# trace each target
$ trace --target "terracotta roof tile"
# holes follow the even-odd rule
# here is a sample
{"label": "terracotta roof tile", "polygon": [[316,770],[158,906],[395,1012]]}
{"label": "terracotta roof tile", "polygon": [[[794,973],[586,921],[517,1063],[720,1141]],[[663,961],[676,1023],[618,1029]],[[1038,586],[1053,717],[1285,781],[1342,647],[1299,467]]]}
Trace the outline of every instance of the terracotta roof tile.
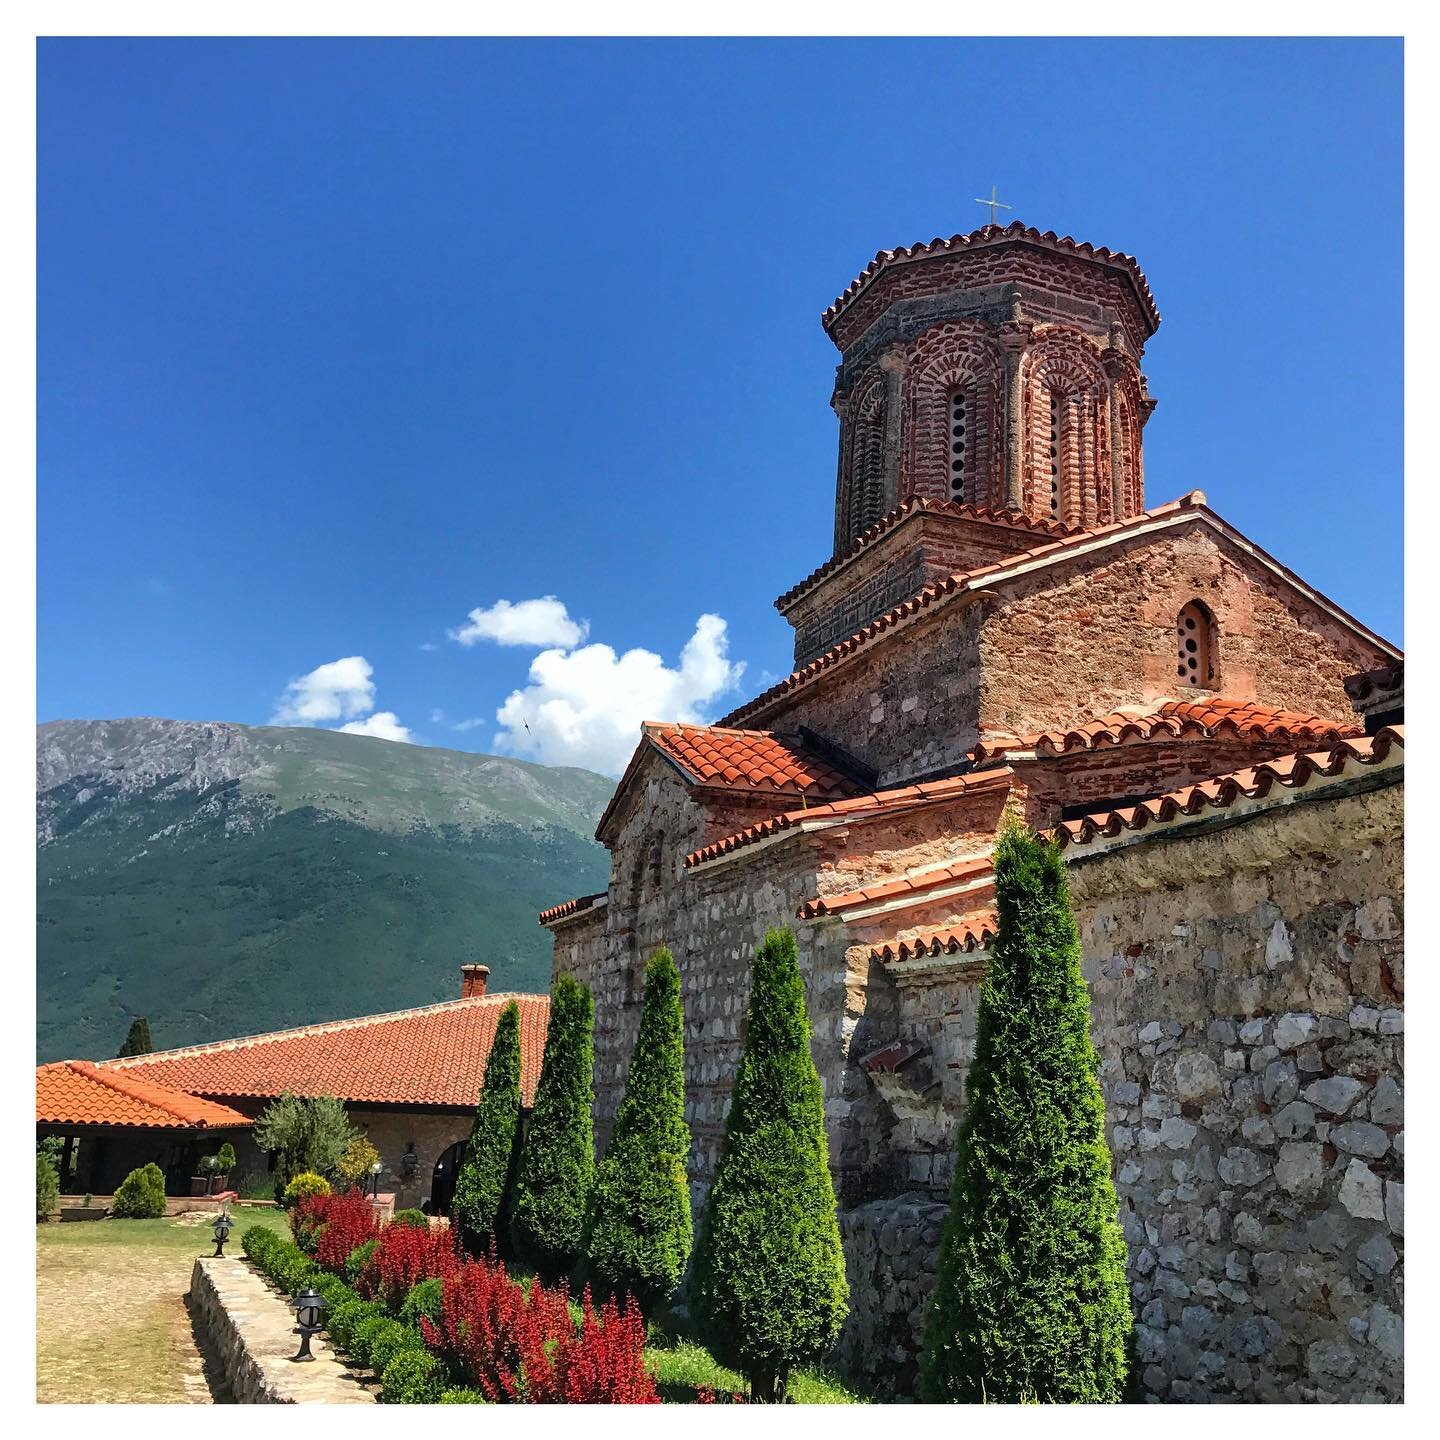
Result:
{"label": "terracotta roof tile", "polygon": [[797,913],[800,919],[809,919],[839,915],[846,911],[882,904],[906,897],[923,898],[928,892],[983,879],[993,880],[992,864],[989,856],[957,862],[925,871],[919,874],[879,883],[855,891],[815,898],[804,902]]}
{"label": "terracotta roof tile", "polygon": [[862,794],[845,800],[790,811],[765,819],[690,853],[683,862],[687,868],[704,863],[799,826],[856,819],[935,803],[996,784],[1008,785],[1012,772],[1007,769],[996,769],[977,775],[968,775]]}
{"label": "terracotta roof tile", "polygon": [[1277,785],[1293,790],[1305,789],[1316,777],[1327,778],[1343,775],[1351,765],[1365,766],[1385,763],[1393,747],[1404,752],[1404,726],[1384,727],[1375,737],[1346,737],[1327,750],[1289,755],[1172,791],[1131,805],[1098,811],[1074,820],[1065,820],[1046,834],[1062,847],[1084,845],[1102,837],[1107,838],[1214,809],[1226,810],[1243,798],[1262,799]]}
{"label": "terracotta roof tile", "polygon": [[538,921],[541,926],[548,926],[558,921],[570,918],[592,908],[599,902],[607,899],[608,892],[599,892],[571,899],[539,912]]}
{"label": "terracotta roof tile", "polygon": [[645,736],[699,785],[755,790],[829,800],[854,795],[862,788],[831,764],[806,750],[799,738],[765,731],[682,724],[651,723],[644,725]]}
{"label": "terracotta roof tile", "polygon": [[1050,249],[1083,256],[1118,265],[1129,273],[1153,332],[1161,321],[1147,280],[1133,256],[1056,235],[1053,231],[1040,232],[1017,220],[1007,226],[987,225],[969,233],[879,252],[871,262],[824,313],[822,320],[828,334],[839,315],[875,275],[895,262],[917,259],[925,256],[1019,239]]}
{"label": "terracotta roof tile", "polygon": [[902,961],[960,953],[972,953],[990,946],[996,937],[997,917],[992,911],[965,920],[948,929],[921,935],[906,940],[888,942],[871,950],[871,958],[880,962]]}
{"label": "terracotta roof tile", "polygon": [[352,1103],[469,1107],[475,1105],[501,1009],[512,999],[519,1003],[521,1021],[522,1095],[528,1105],[538,1079],[548,1018],[548,996],[492,994],[408,1010],[321,1024],[105,1062],[100,1068],[108,1075],[143,1078],[211,1097],[274,1097],[286,1091],[304,1096],[327,1095]]}
{"label": "terracotta roof tile", "polygon": [[85,1061],[63,1061],[36,1068],[36,1121],[41,1124],[176,1129],[220,1129],[249,1127],[253,1120],[238,1111],[142,1077],[105,1070]]}
{"label": "terracotta roof tile", "polygon": [[1332,742],[1362,733],[1362,727],[1352,721],[1336,721],[1301,712],[1293,712],[1248,702],[1217,697],[1194,701],[1168,701],[1150,712],[1118,712],[1073,728],[1053,730],[1022,737],[994,736],[974,747],[969,756],[977,762],[1022,750],[1045,755],[1056,755],[1160,738],[1212,738],[1224,734],[1303,742]]}
{"label": "terracotta roof tile", "polygon": [[924,513],[945,515],[1004,526],[1026,534],[1062,538],[1076,533],[1076,529],[1052,520],[1035,520],[1021,512],[992,510],[952,501],[920,497],[908,500],[863,531],[846,549],[821,565],[803,580],[775,600],[775,607],[783,611],[819,581],[845,564],[912,515]]}

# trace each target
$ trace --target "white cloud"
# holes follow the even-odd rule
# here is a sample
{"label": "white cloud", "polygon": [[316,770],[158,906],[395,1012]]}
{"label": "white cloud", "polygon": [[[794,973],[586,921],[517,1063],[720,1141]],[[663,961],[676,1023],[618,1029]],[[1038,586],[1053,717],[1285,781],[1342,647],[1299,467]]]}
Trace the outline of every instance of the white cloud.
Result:
{"label": "white cloud", "polygon": [[471,646],[481,640],[490,640],[503,645],[559,647],[568,650],[582,642],[588,634],[588,623],[572,619],[563,603],[553,595],[513,603],[503,598],[487,608],[470,610],[466,624],[448,632],[452,639],[465,646]]}
{"label": "white cloud", "polygon": [[502,728],[496,737],[496,747],[550,764],[579,766],[614,775],[621,771],[637,744],[641,722],[653,719],[703,723],[707,704],[738,684],[745,666],[729,662],[726,622],[718,615],[704,614],[682,651],[678,668],[668,668],[660,656],[638,647],[619,655],[608,645],[597,643],[574,649],[554,648],[543,651],[531,662],[528,686],[512,692],[496,715]]}
{"label": "white cloud", "polygon": [[278,701],[270,723],[277,725],[314,725],[333,720],[348,720],[373,710],[375,695],[372,666],[363,656],[351,656],[321,665],[307,674],[291,681]]}
{"label": "white cloud", "polygon": [[400,724],[394,712],[384,711],[374,713],[365,719],[351,722],[339,727],[341,733],[364,735],[404,743],[414,743],[412,732],[405,726]]}
{"label": "white cloud", "polygon": [[482,717],[475,717],[454,723],[451,727],[456,732],[465,733],[489,723]]}

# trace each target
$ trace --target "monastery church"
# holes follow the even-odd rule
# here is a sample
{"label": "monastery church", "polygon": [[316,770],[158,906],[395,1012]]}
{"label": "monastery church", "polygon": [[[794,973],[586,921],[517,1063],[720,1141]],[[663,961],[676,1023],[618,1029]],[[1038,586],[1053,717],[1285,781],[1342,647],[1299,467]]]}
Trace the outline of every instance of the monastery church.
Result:
{"label": "monastery church", "polygon": [[993,913],[992,843],[1007,809],[1062,845],[1081,927],[1147,1394],[1163,1400],[1399,1400],[1403,1279],[1403,663],[1400,652],[1211,510],[1202,491],[1147,505],[1143,436],[1154,405],[1142,366],[1161,317],[1134,258],[1014,223],[879,254],[822,317],[840,355],[832,403],[840,422],[832,556],[774,602],[794,631],[794,673],[710,726],[649,722],[596,832],[613,857],[608,890],[547,909],[556,973],[572,972],[596,993],[597,1146],[604,1146],[621,1097],[648,955],[669,944],[684,976],[692,1191],[698,1211],[714,1172],[743,1033],[751,957],[767,926],[788,924],[798,937],[853,1295],[841,1363],[907,1393],[935,1266]]}

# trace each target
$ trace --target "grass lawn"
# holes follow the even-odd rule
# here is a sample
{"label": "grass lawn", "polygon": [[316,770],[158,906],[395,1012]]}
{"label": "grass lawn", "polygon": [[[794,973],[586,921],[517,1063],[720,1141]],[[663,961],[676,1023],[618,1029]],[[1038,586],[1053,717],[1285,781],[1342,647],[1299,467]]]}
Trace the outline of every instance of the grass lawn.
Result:
{"label": "grass lawn", "polygon": [[[674,1403],[692,1403],[697,1386],[710,1386],[721,1398],[730,1393],[745,1393],[745,1380],[739,1373],[722,1366],[700,1345],[685,1339],[652,1340],[646,1347],[647,1364],[655,1375],[663,1400]],[[789,1386],[789,1401],[799,1404],[848,1404],[865,1403],[861,1397],[847,1389],[834,1377],[819,1369],[806,1369],[792,1375]]]}
{"label": "grass lawn", "polygon": [[[170,1219],[148,1221],[108,1220],[37,1226],[37,1401],[44,1403],[207,1403],[211,1399],[184,1300],[195,1257],[213,1252],[213,1238],[207,1225],[182,1224]],[[279,1211],[236,1211],[237,1227],[229,1241],[238,1254],[239,1232],[256,1222],[288,1234],[284,1216]]]}

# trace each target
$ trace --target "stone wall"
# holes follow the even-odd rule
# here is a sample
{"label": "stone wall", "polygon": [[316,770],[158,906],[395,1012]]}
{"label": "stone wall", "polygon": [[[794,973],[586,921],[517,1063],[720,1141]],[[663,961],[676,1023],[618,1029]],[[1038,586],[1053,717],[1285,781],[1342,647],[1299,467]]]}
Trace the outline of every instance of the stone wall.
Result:
{"label": "stone wall", "polygon": [[[1069,854],[1129,1260],[1143,1386],[1153,1400],[1397,1401],[1403,1397],[1403,934],[1402,787],[1391,787],[1260,810],[1239,824],[1142,841],[1094,858]],[[887,1002],[894,1035],[925,1046],[920,1072],[867,1077],[888,1111],[876,1135],[896,1156],[898,1199],[874,1201],[844,1216],[854,1308],[841,1357],[874,1379],[906,1366],[896,1351],[918,1343],[937,1253],[914,1242],[928,1203],[944,1206],[954,1131],[963,1112],[963,1073],[973,1055],[978,965],[961,957],[896,976]]]}

